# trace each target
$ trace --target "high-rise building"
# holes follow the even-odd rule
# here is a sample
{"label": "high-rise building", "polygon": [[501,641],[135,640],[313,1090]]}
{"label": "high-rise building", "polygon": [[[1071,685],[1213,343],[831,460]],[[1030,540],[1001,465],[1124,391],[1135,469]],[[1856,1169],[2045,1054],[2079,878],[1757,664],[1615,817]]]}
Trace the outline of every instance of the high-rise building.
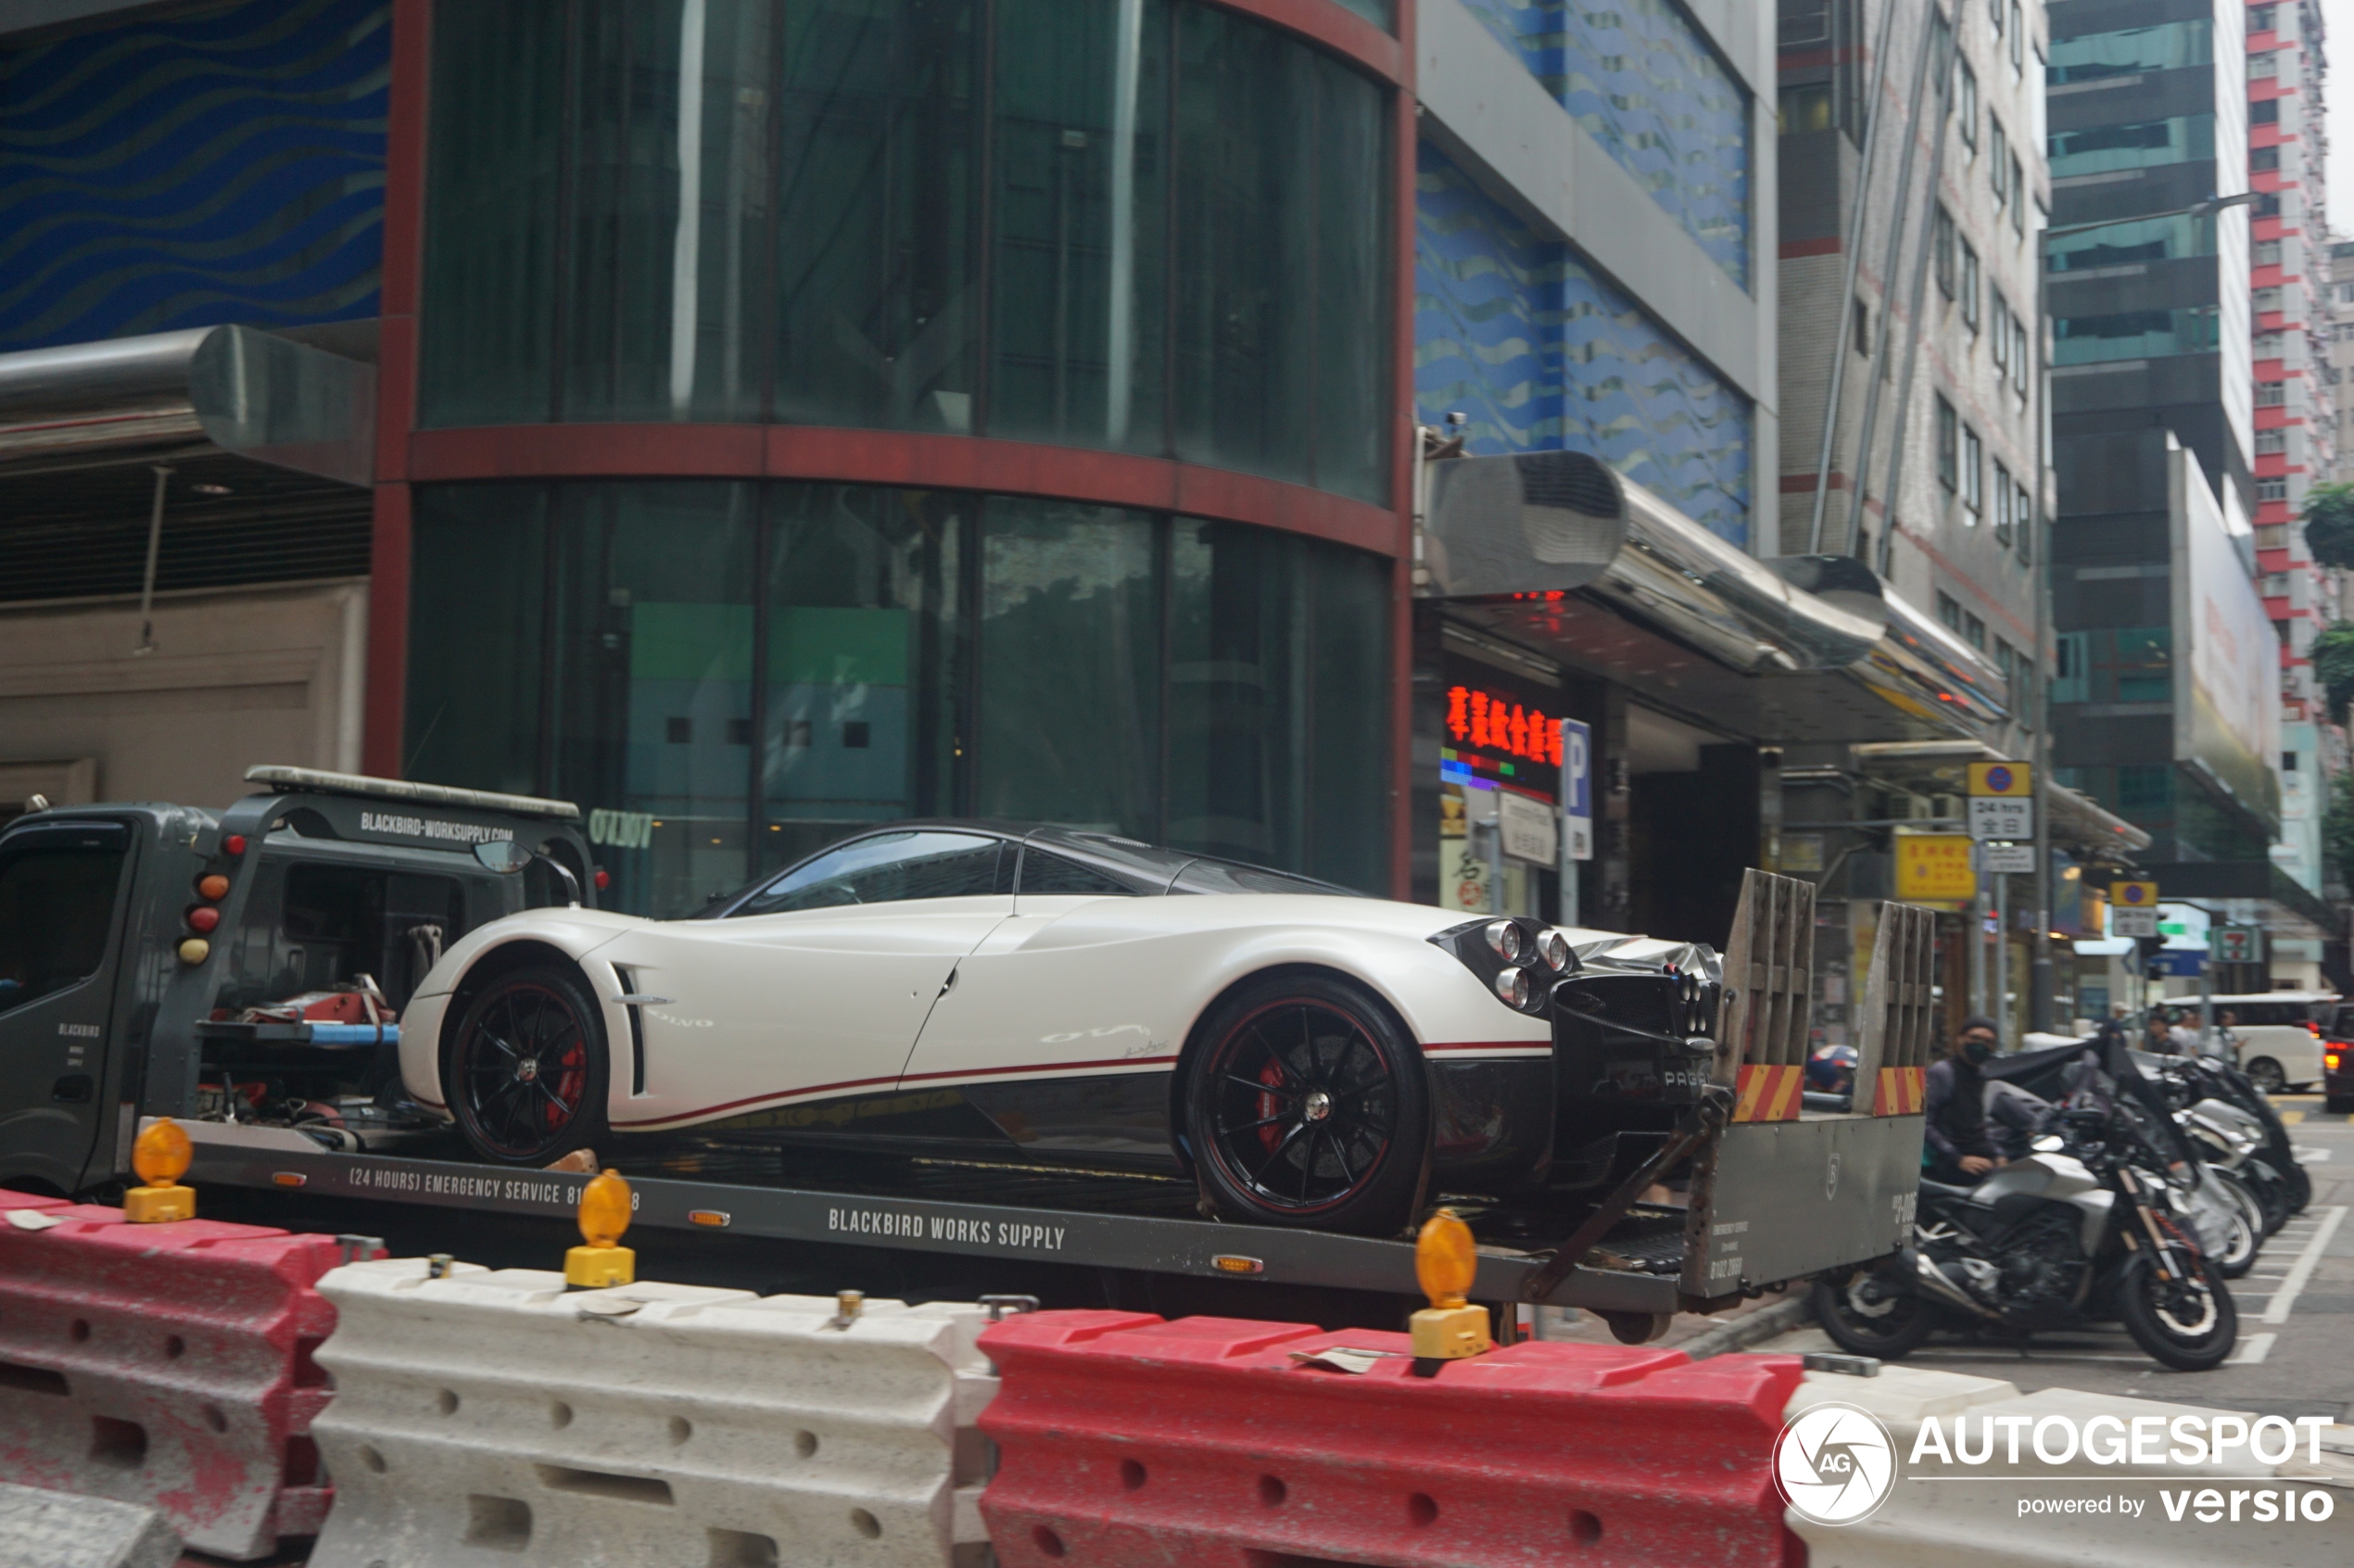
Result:
{"label": "high-rise building", "polygon": [[[2168,896],[2199,905],[2211,918],[2265,925],[2282,979],[2308,978],[2297,967],[2335,923],[2326,904],[2272,856],[2283,825],[2282,634],[2259,580],[2258,519],[2285,531],[2291,466],[2303,467],[2306,437],[2287,425],[2312,368],[2298,294],[2310,188],[2301,148],[2250,191],[2249,97],[2273,101],[2282,50],[2249,51],[2248,24],[2290,12],[2228,0],[2054,0],[2048,99],[2055,209],[2046,291],[2056,360],[2053,427],[2059,503],[2052,575],[2058,662],[2053,689],[2055,758],[2062,775],[2152,835],[2143,865]],[[2272,967],[2221,966],[2218,989],[2268,988]],[[2306,103],[2270,111],[2297,124]],[[2285,575],[2288,545],[2268,542]]]}

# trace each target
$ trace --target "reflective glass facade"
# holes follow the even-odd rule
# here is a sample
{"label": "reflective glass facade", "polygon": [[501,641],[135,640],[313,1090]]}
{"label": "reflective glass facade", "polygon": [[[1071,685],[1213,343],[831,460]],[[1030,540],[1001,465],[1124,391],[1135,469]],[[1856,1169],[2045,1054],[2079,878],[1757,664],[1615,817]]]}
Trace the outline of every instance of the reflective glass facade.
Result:
{"label": "reflective glass facade", "polygon": [[1753,411],[1749,401],[1567,245],[1535,233],[1519,215],[1488,195],[1438,148],[1425,142],[1421,147],[1417,203],[1415,398],[1422,423],[1439,425],[1451,411],[1466,416],[1469,450],[1478,455],[1556,449],[1589,451],[1732,543],[1746,545],[1750,536]]}
{"label": "reflective glass facade", "polygon": [[1751,102],[1749,94],[1676,0],[1464,0],[1469,9],[1562,103],[1601,147],[1744,289],[1750,279]]}
{"label": "reflective glass facade", "polygon": [[1390,566],[1386,560],[1289,534],[1153,512],[956,492],[820,484],[674,481],[437,486],[417,492],[406,745],[410,778],[568,798],[582,804],[616,908],[676,915],[867,823],[914,816],[979,816],[1077,824],[1306,872],[1371,891],[1387,891]]}
{"label": "reflective glass facade", "polygon": [[[564,6],[444,3],[436,9],[419,421],[424,426],[609,421],[766,421],[1000,436],[1171,457],[1386,500],[1390,421],[1391,100],[1377,83],[1291,36],[1195,0],[587,0]],[[1350,6],[1386,24],[1387,6]]]}

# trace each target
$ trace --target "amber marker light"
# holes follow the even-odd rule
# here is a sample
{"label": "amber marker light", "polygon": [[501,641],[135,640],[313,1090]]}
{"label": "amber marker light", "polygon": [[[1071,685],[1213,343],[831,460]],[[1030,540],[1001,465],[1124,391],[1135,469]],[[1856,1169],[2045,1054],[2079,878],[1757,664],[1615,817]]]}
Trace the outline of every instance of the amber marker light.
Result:
{"label": "amber marker light", "polygon": [[564,1271],[567,1286],[592,1290],[634,1283],[634,1250],[616,1245],[630,1224],[632,1199],[629,1184],[610,1168],[591,1179],[582,1190],[577,1211],[578,1225],[586,1245],[567,1250]]}
{"label": "amber marker light", "polygon": [[1471,1231],[1450,1208],[1439,1208],[1421,1230],[1415,1248],[1416,1275],[1431,1305],[1412,1314],[1410,1324],[1415,1375],[1435,1376],[1443,1362],[1479,1355],[1494,1347],[1487,1309],[1467,1304],[1466,1297],[1476,1277],[1477,1257]]}
{"label": "amber marker light", "polygon": [[123,1208],[125,1220],[133,1223],[161,1223],[193,1219],[196,1208],[194,1189],[177,1184],[193,1161],[193,1145],[185,1131],[169,1117],[158,1119],[136,1136],[133,1151],[133,1164],[143,1183],[126,1193]]}

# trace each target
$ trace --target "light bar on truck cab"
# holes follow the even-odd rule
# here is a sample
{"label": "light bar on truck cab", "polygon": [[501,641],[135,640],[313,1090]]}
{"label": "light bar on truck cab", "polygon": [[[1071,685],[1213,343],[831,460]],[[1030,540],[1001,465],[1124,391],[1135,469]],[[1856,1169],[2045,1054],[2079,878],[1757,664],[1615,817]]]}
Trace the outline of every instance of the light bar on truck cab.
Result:
{"label": "light bar on truck cab", "polygon": [[328,793],[466,808],[577,822],[582,816],[578,805],[568,802],[280,765],[256,765],[246,770],[245,780],[280,790]]}

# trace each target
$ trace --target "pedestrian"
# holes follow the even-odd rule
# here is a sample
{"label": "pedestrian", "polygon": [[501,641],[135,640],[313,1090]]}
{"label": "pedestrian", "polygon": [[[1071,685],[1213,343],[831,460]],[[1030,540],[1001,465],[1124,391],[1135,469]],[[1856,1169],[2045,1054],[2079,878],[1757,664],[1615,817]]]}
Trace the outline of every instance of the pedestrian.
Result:
{"label": "pedestrian", "polygon": [[1994,1055],[1999,1039],[1998,1025],[1990,1018],[1975,1015],[1966,1018],[1950,1055],[1929,1068],[1926,1077],[1925,1161],[1931,1180],[1966,1186],[2004,1163],[1986,1127],[1984,1063]]}
{"label": "pedestrian", "polygon": [[2184,1056],[2194,1056],[2198,1054],[2200,1045],[2198,1031],[2192,1022],[2192,1016],[2187,1009],[2176,1009],[2170,1036],[2174,1047],[2174,1054]]}
{"label": "pedestrian", "polygon": [[2201,1043],[2199,1054],[2229,1065],[2237,1065],[2238,1043],[2234,1027],[2237,1021],[2235,1011],[2225,1009],[2218,1018],[2215,1029]]}
{"label": "pedestrian", "polygon": [[2178,1054],[2171,1029],[2171,1023],[2166,1009],[2153,1005],[2147,1016],[2142,1049],[2153,1054],[2170,1056]]}

